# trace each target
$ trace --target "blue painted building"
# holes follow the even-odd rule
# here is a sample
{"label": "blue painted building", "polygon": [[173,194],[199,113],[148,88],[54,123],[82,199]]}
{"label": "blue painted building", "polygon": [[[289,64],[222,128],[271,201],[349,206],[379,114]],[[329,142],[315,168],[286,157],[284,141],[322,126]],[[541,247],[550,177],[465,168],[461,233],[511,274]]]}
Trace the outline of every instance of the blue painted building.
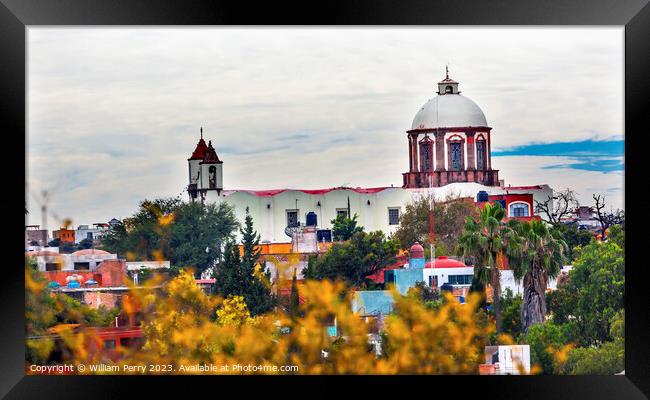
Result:
{"label": "blue painted building", "polygon": [[356,291],[353,296],[351,307],[353,312],[361,315],[362,316],[369,316],[388,315],[393,311],[394,299],[388,290],[376,290],[374,291]]}

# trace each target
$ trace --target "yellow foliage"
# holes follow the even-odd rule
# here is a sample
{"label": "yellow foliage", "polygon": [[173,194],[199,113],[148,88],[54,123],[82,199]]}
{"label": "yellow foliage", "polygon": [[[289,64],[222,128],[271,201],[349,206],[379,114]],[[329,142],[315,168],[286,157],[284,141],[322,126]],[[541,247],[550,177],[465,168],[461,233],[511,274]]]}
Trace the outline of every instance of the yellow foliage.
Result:
{"label": "yellow foliage", "polygon": [[232,296],[225,300],[217,311],[217,320],[220,325],[225,326],[233,326],[238,327],[246,323],[251,323],[252,319],[247,306],[244,300],[243,296]]}
{"label": "yellow foliage", "polygon": [[[170,368],[146,373],[177,374],[214,373],[221,374],[261,373],[336,374],[477,374],[487,339],[494,329],[492,324],[478,318],[476,311],[480,302],[479,295],[470,295],[467,304],[461,304],[450,294],[438,311],[429,310],[418,298],[401,296],[393,290],[395,312],[385,318],[383,330],[384,354],[378,358],[369,343],[369,324],[350,309],[352,291],[341,282],[319,281],[306,281],[300,290],[305,303],[300,306],[300,316],[293,318],[277,310],[252,319],[241,295],[223,300],[206,294],[196,285],[192,271],[186,271],[170,281],[155,296],[151,290],[132,290],[124,309],[141,309],[145,318],[142,327],[146,341],[142,349],[124,355],[117,365],[164,365]],[[89,363],[97,355],[87,350],[88,337],[64,334],[64,339],[74,353],[71,358],[78,362]],[[229,368],[198,372],[190,367],[199,365],[229,366]],[[337,337],[330,337],[326,328],[334,322],[337,328]],[[282,372],[277,366],[296,366],[298,371]],[[257,370],[239,371],[236,366],[257,366]]]}
{"label": "yellow foliage", "polygon": [[162,226],[166,226],[170,224],[174,221],[174,215],[175,214],[171,213],[167,215],[161,215],[158,219],[158,224]]}

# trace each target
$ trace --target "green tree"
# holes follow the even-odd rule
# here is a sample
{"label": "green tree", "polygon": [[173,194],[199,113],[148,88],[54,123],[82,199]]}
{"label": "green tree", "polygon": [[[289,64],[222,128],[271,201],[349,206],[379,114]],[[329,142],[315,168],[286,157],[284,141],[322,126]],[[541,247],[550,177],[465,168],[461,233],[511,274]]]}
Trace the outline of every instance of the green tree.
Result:
{"label": "green tree", "polygon": [[237,226],[232,207],[225,203],[217,204],[211,203],[206,205],[199,202],[184,203],[177,198],[144,200],[135,214],[112,227],[106,235],[102,236],[101,242],[104,249],[131,260],[169,260],[175,270],[191,266],[199,275],[221,258],[222,246],[231,237]]}
{"label": "green tree", "polygon": [[169,224],[172,220],[173,213],[181,203],[180,198],[161,198],[151,201],[146,199],[141,202],[137,211],[132,217],[126,218],[111,228],[101,239],[102,249],[124,256],[128,259],[151,260],[161,256],[168,260],[170,251],[169,246]]}
{"label": "green tree", "polygon": [[577,258],[572,269],[569,273],[569,283],[565,289],[576,293],[577,301],[573,306],[572,314],[578,326],[581,337],[581,343],[586,346],[599,344],[610,340],[610,322],[615,314],[620,310],[624,308],[625,288],[624,234],[620,226],[611,226],[609,240],[602,242],[592,242],[583,248],[577,248]]}
{"label": "green tree", "polygon": [[355,233],[359,232],[363,232],[364,228],[360,226],[357,226],[357,214],[355,213],[353,217],[349,219],[349,216],[341,214],[337,215],[337,217],[330,222],[333,224],[332,234],[335,241],[345,241],[350,239]]}
{"label": "green tree", "polygon": [[345,280],[349,285],[358,287],[364,283],[366,278],[393,262],[399,249],[399,243],[395,240],[386,238],[380,230],[371,233],[359,232],[355,233],[348,241],[333,244],[328,251],[319,258],[314,259],[306,272],[308,279],[328,279],[332,280],[341,279]]}
{"label": "green tree", "polygon": [[610,336],[614,339],[610,342],[606,342],[598,347],[576,348],[571,351],[567,362],[564,368],[564,372],[568,374],[579,375],[587,374],[592,375],[610,375],[618,373],[625,369],[624,309],[615,314],[611,321]]}
{"label": "green tree", "polygon": [[292,318],[296,318],[299,314],[299,306],[300,304],[299,299],[299,295],[297,286],[297,282],[296,271],[294,270],[292,279],[290,296],[289,303],[289,314]]}
{"label": "green tree", "polygon": [[437,288],[433,288],[429,286],[423,281],[416,282],[414,287],[408,289],[407,295],[418,299],[424,303],[427,308],[431,310],[435,310],[439,309],[442,305],[444,299],[440,292]]}
{"label": "green tree", "polygon": [[568,288],[569,284],[569,279],[567,274],[565,279],[558,279],[558,283],[557,288],[546,295],[547,309],[553,322],[558,325],[566,324],[570,322],[575,311],[574,307],[578,300],[578,293],[575,291]]}
{"label": "green tree", "polygon": [[69,254],[74,252],[78,250],[77,246],[73,243],[69,242],[61,242],[59,246],[59,252],[65,254]]}
{"label": "green tree", "polygon": [[545,295],[549,279],[555,278],[559,273],[565,259],[566,243],[558,237],[558,233],[553,234],[547,227],[546,223],[542,221],[520,222],[512,219],[509,224],[516,234],[511,235],[507,249],[508,262],[513,271],[514,279],[519,282],[523,281],[523,298],[521,312],[522,329],[526,333],[532,324],[544,323],[546,312],[546,306]]}
{"label": "green tree", "polygon": [[[471,199],[462,197],[451,192],[447,197],[441,200],[433,199],[434,241],[436,248],[436,255],[448,255],[454,252],[458,243],[458,238],[462,235],[465,219],[471,216],[478,216],[477,208]],[[402,249],[409,249],[416,241],[420,243],[430,243],[430,196],[421,196],[406,205],[404,213],[400,217],[400,223],[394,235],[399,242]],[[427,253],[429,251],[428,246],[424,246]]]}
{"label": "green tree", "polygon": [[[240,249],[232,240],[226,244],[224,260],[216,266],[213,275],[215,281],[214,292],[224,297],[233,296],[243,296],[248,308],[253,316],[264,313],[272,309],[275,304],[275,300],[270,293],[270,276],[268,272],[261,274],[258,262],[260,250],[259,245],[260,235],[253,229],[253,221],[247,209],[244,227],[241,231],[243,253],[240,257]],[[266,280],[267,285],[262,279]]]}
{"label": "green tree", "polygon": [[221,259],[221,251],[225,241],[231,237],[237,225],[231,206],[225,203],[217,205],[213,203],[205,205],[199,202],[180,203],[174,212],[174,217],[171,227],[171,234],[169,258],[171,264],[186,267],[193,267],[200,273],[213,266],[216,261]]}
{"label": "green tree", "polygon": [[522,296],[518,294],[514,296],[510,288],[505,288],[501,301],[502,311],[502,326],[503,332],[510,335],[515,339],[522,331],[521,318]]}
{"label": "green tree", "polygon": [[560,235],[567,245],[567,252],[566,256],[567,260],[571,262],[575,260],[574,253],[574,247],[583,247],[589,244],[594,238],[594,234],[587,230],[580,230],[575,225],[557,224],[551,228],[551,231]]}
{"label": "green tree", "polygon": [[503,223],[505,212],[499,202],[493,205],[487,203],[477,217],[467,217],[463,233],[459,238],[459,249],[465,257],[470,257],[476,261],[475,274],[478,282],[483,285],[490,284],[493,290],[493,301],[497,332],[501,333],[501,311],[500,300],[501,296],[500,281],[500,273],[496,263],[498,255],[504,253],[508,237],[512,235],[512,230]]}
{"label": "green tree", "polygon": [[93,247],[93,240],[88,238],[85,238],[78,243],[77,248],[78,250],[89,249]]}
{"label": "green tree", "polygon": [[563,331],[560,327],[548,321],[546,324],[535,324],[530,327],[527,334],[524,336],[523,341],[530,345],[531,357],[531,362],[540,366],[544,374],[552,374],[560,372],[558,364],[553,354],[567,344]]}

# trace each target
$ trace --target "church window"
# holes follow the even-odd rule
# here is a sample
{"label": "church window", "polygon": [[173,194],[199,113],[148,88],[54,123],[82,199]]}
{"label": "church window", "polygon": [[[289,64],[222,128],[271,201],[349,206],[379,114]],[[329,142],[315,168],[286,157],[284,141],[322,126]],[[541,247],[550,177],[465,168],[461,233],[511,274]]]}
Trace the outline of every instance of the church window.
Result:
{"label": "church window", "polygon": [[430,275],[429,278],[429,286],[437,288],[438,286],[438,279],[437,275]]}
{"label": "church window", "polygon": [[288,210],[286,211],[287,217],[287,226],[290,227],[295,227],[299,225],[298,220],[298,210],[293,209],[295,210]]}
{"label": "church window", "polygon": [[426,172],[431,170],[432,161],[432,157],[431,150],[432,147],[428,141],[424,141],[420,143],[420,152],[421,164],[422,164],[421,168],[422,172]]}
{"label": "church window", "polygon": [[209,167],[209,185],[210,189],[215,189],[216,187],[216,168],[214,165]]}
{"label": "church window", "polygon": [[337,218],[349,218],[348,208],[340,208],[338,209],[336,209]]}
{"label": "church window", "polygon": [[529,215],[529,209],[528,204],[524,203],[514,203],[510,205],[510,217],[528,217]]}
{"label": "church window", "polygon": [[388,212],[389,225],[398,225],[399,223],[399,208],[390,208],[389,207]]}
{"label": "church window", "polygon": [[452,86],[446,86],[445,89],[445,93],[453,93],[453,89]]}
{"label": "church window", "polygon": [[452,142],[450,144],[451,170],[462,170],[462,159],[461,142]]}
{"label": "church window", "polygon": [[480,170],[485,170],[487,169],[486,160],[486,155],[485,148],[486,150],[485,142],[484,140],[480,140],[476,142],[477,160],[477,168]]}

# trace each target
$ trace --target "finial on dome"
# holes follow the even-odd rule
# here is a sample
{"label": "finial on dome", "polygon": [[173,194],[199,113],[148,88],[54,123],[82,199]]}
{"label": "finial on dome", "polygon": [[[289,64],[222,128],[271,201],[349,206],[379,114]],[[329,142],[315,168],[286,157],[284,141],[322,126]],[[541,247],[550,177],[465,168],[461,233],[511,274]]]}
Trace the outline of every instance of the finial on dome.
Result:
{"label": "finial on dome", "polygon": [[201,126],[200,128],[200,138],[203,139],[202,132],[203,130]]}
{"label": "finial on dome", "polygon": [[448,67],[448,63],[446,66],[446,79],[449,79]]}

